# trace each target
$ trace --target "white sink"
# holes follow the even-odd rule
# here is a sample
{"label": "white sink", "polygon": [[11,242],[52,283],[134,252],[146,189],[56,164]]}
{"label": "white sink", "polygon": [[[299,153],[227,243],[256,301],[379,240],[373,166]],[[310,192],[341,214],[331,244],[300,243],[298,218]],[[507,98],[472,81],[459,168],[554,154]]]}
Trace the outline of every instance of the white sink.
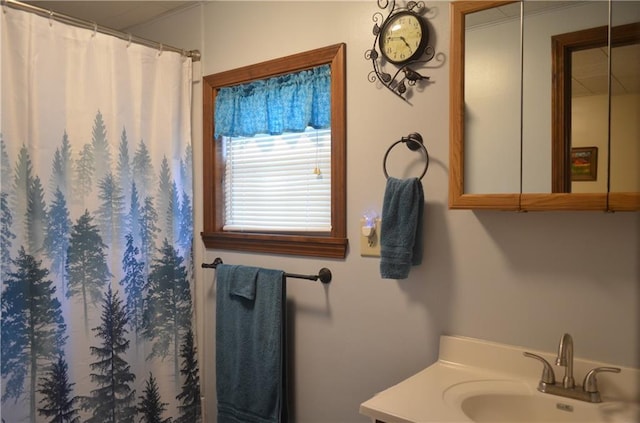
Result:
{"label": "white sink", "polygon": [[[620,374],[603,374],[598,383],[603,402],[594,404],[539,392],[536,388],[540,378],[541,370],[540,363],[522,356],[526,348],[461,337],[442,336],[440,346],[440,353],[438,361],[418,373],[379,393],[360,405],[360,412],[375,421],[399,423],[473,423],[640,423],[640,369],[623,366]],[[622,367],[611,364],[576,358],[574,362],[574,374],[581,376],[591,369],[597,367]],[[549,362],[555,358],[554,352],[535,351]]]}
{"label": "white sink", "polygon": [[545,422],[549,423],[572,422],[580,423],[604,421],[601,414],[597,408],[581,405],[571,405],[555,399],[532,395],[496,394],[482,394],[467,398],[462,402],[461,407],[464,413],[476,423],[491,422],[532,423]]}
{"label": "white sink", "polygon": [[573,423],[591,423],[617,421],[624,421],[624,413],[619,413],[621,418],[612,419],[613,415],[612,410],[600,404],[593,404],[541,393],[532,389],[524,382],[513,380],[481,380],[456,384],[445,390],[443,394],[444,401],[451,406],[460,408],[465,415],[472,421],[478,423]]}

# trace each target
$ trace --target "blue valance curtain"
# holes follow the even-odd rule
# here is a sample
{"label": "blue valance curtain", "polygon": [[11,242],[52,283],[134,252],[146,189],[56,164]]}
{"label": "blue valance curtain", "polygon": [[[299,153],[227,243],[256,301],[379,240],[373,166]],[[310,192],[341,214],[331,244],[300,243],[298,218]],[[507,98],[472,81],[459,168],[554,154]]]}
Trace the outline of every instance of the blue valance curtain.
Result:
{"label": "blue valance curtain", "polygon": [[324,65],[311,69],[239,85],[221,88],[217,94],[215,104],[215,137],[223,136],[232,137],[249,137],[259,134],[267,134],[276,135],[285,132],[302,132],[309,126],[318,129],[331,127],[331,88],[330,65]]}

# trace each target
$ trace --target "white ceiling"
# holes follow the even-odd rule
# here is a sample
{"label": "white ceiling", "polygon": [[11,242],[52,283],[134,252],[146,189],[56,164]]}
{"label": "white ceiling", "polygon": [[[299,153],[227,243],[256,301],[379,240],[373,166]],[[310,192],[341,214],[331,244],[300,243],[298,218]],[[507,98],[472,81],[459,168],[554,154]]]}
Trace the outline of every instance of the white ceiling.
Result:
{"label": "white ceiling", "polygon": [[[608,65],[607,48],[593,48],[572,53],[572,93],[573,97],[606,93],[608,89],[607,69]],[[619,95],[640,92],[640,74],[639,70],[640,58],[640,44],[613,47],[611,66],[612,79],[611,84],[612,95]]]}
{"label": "white ceiling", "polygon": [[120,1],[88,0],[80,1],[46,1],[23,1],[41,8],[77,18],[94,22],[101,26],[126,32],[131,27],[148,22],[200,2],[198,1],[158,1],[154,0]]}

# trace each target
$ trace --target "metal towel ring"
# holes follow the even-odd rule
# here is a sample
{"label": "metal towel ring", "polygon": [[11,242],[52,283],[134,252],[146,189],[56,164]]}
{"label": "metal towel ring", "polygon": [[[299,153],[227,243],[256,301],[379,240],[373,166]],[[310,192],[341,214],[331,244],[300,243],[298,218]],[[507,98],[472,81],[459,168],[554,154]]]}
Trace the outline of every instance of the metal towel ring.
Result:
{"label": "metal towel ring", "polygon": [[424,151],[426,159],[425,167],[422,173],[419,178],[421,180],[425,175],[428,169],[429,163],[429,154],[425,146],[424,147],[422,136],[418,133],[410,133],[407,137],[403,137],[399,140],[394,143],[389,147],[384,156],[383,163],[383,171],[386,179],[390,178],[389,177],[386,167],[387,158],[390,152],[397,144],[401,143],[405,143],[408,148],[413,151],[416,151],[421,148]]}

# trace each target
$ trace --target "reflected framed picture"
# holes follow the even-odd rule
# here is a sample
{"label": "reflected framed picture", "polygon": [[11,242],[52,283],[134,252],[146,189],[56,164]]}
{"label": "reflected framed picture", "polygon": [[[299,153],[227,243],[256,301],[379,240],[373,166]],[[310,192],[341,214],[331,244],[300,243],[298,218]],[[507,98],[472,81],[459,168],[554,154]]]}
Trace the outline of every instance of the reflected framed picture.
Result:
{"label": "reflected framed picture", "polygon": [[597,180],[597,163],[598,147],[577,147],[571,149],[571,177],[572,181],[593,181]]}

